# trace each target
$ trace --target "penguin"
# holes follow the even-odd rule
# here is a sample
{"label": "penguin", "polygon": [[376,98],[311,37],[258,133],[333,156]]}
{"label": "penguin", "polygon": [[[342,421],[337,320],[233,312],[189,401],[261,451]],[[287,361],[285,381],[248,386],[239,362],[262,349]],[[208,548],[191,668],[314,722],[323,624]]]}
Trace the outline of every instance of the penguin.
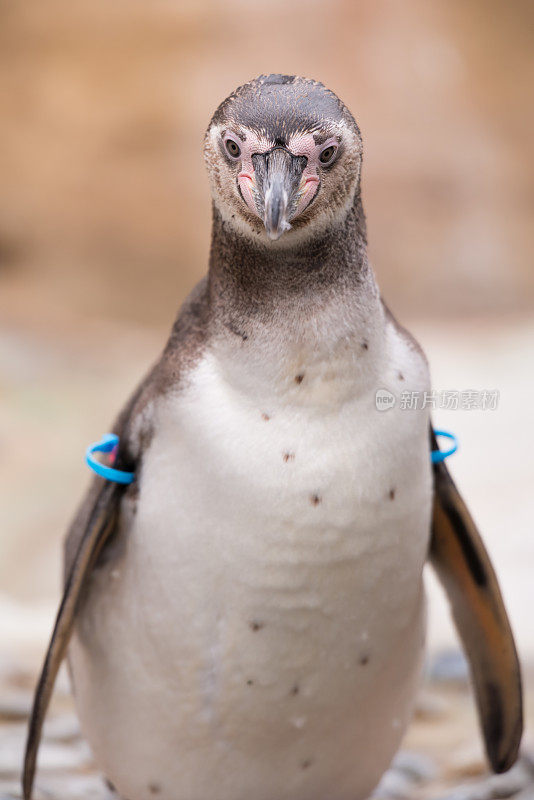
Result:
{"label": "penguin", "polygon": [[341,100],[320,82],[277,74],[261,76],[237,89],[214,111],[203,146],[214,203],[208,273],[183,304],[162,355],[115,421],[113,432],[120,438],[115,468],[136,473],[130,486],[95,478],[68,532],[65,550],[64,592],[34,700],[23,771],[23,796],[30,800],[43,721],[61,660],[67,655],[79,721],[100,769],[122,798],[130,800],[365,800],[387,769],[409,722],[421,676],[425,636],[424,565],[429,559],[445,590],[469,663],[489,763],[495,772],[506,771],[516,760],[522,732],[521,677],[515,645],[496,577],[478,531],[444,463],[430,464],[435,443],[428,408],[377,410],[376,391],[430,391],[429,366],[420,345],[395,319],[381,298],[369,260],[361,191],[362,139],[358,124]]}

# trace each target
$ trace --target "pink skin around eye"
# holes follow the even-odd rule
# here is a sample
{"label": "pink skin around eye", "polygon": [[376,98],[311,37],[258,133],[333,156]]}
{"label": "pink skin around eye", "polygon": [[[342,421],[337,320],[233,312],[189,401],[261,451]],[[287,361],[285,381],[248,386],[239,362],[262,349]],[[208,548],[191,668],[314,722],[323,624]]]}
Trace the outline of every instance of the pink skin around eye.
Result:
{"label": "pink skin around eye", "polygon": [[235,141],[238,145],[241,151],[240,157],[230,159],[235,163],[241,162],[242,169],[238,175],[238,183],[244,200],[251,211],[255,214],[257,213],[254,201],[253,191],[255,182],[254,176],[254,172],[251,155],[251,143],[248,136],[247,140],[243,141],[235,134],[228,132],[223,136],[225,147],[229,140]]}
{"label": "pink skin around eye", "polygon": [[300,197],[296,209],[295,216],[300,215],[310,203],[317,191],[319,183],[319,180],[317,176],[310,175],[306,178],[301,190]]}
{"label": "pink skin around eye", "polygon": [[289,148],[294,155],[301,155],[306,156],[308,160],[306,167],[303,172],[301,182],[300,196],[295,215],[296,216],[300,215],[308,206],[316,193],[320,182],[319,175],[319,157],[321,152],[326,148],[332,145],[338,145],[338,138],[332,137],[320,145],[316,144],[312,134],[297,134],[290,139],[289,144]]}
{"label": "pink skin around eye", "polygon": [[238,184],[240,188],[242,196],[246,204],[252,213],[257,215],[257,211],[254,196],[255,180],[254,169],[251,154],[265,152],[270,149],[270,143],[265,138],[258,135],[251,131],[247,131],[247,138],[243,141],[234,134],[230,137],[237,141],[241,149],[241,167],[238,177]]}
{"label": "pink skin around eye", "polygon": [[241,171],[238,176],[238,183],[244,200],[251,211],[255,214],[257,214],[253,193],[254,183],[253,174],[246,171]]}
{"label": "pink skin around eye", "polygon": [[[330,145],[338,145],[338,138],[332,137],[320,145],[316,144],[312,134],[298,134],[291,137],[287,148],[295,155],[305,156],[308,160],[300,181],[299,197],[294,217],[298,216],[307,208],[317,191],[320,182],[319,173],[319,157],[321,152]],[[272,148],[272,143],[262,136],[257,135],[251,131],[247,131],[247,137],[244,142],[234,134],[224,138],[234,138],[241,148],[241,167],[237,180],[244,200],[251,212],[257,215],[257,211],[254,199],[255,178],[252,157],[252,153],[264,153]]]}

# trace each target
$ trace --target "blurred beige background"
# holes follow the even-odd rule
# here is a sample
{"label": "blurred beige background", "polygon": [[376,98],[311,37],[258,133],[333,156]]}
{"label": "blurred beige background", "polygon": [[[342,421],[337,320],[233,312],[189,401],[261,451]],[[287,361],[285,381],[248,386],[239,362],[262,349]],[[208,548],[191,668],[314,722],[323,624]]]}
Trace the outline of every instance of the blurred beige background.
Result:
{"label": "blurred beige background", "polygon": [[[534,5],[528,0],[332,0],[238,0],[187,2],[152,0],[2,2],[0,12],[0,660],[15,651],[34,660],[48,633],[59,589],[61,537],[88,478],[83,461],[84,446],[102,433],[161,346],[181,300],[206,269],[211,206],[202,159],[202,137],[214,107],[237,85],[262,72],[299,73],[322,80],[345,100],[362,127],[365,145],[363,186],[372,259],[385,295],[398,316],[414,331],[428,353],[437,389],[499,389],[498,411],[436,412],[437,421],[457,432],[463,446],[451,465],[480,524],[500,575],[525,662],[534,659],[534,638],[530,616],[534,601],[533,482],[532,435],[534,323],[533,229]],[[444,604],[433,587],[431,611],[431,647],[441,647],[454,642]]]}

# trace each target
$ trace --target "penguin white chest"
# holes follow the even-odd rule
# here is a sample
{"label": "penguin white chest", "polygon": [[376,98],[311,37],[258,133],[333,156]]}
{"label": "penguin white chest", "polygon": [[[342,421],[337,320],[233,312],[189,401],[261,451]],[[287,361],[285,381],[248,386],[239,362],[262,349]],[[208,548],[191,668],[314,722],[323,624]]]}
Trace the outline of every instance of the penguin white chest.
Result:
{"label": "penguin white chest", "polygon": [[426,415],[396,410],[376,412],[373,390],[340,404],[311,407],[273,395],[265,405],[231,388],[208,356],[195,367],[185,388],[160,400],[154,412],[154,436],[144,456],[135,514],[130,500],[125,500],[119,555],[96,572],[70,653],[80,717],[89,739],[109,777],[130,800],[150,797],[156,784],[160,798],[292,800],[364,798],[384,771],[407,724],[419,671],[423,640],[422,571],[428,539],[431,494]]}

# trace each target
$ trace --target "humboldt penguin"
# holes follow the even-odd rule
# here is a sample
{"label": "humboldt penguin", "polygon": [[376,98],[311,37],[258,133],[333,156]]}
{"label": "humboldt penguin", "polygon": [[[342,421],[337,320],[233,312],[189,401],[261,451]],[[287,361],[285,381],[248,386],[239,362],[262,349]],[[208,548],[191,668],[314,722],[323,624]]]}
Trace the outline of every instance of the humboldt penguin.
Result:
{"label": "humboldt penguin", "polygon": [[416,340],[396,322],[382,300],[369,260],[361,192],[362,138],[354,117],[336,95],[317,81],[276,74],[259,77],[235,90],[214,112],[203,146],[214,202],[209,272],[183,304],[161,357],[119,415],[113,429],[120,439],[114,468],[136,473],[129,486],[95,477],[66,538],[64,593],[38,687],[29,732],[23,778],[24,798],[30,799],[42,724],[60,662],[67,654],[78,716],[99,768],[126,800],[365,800],[386,770],[408,725],[421,675],[425,634],[424,562],[430,559],[444,587],[469,661],[489,763],[497,773],[508,769],[516,760],[522,729],[521,681],[514,642],[495,575],[473,521],[442,461],[431,468],[432,432],[428,408],[377,407],[377,392],[430,391],[428,363]]}

